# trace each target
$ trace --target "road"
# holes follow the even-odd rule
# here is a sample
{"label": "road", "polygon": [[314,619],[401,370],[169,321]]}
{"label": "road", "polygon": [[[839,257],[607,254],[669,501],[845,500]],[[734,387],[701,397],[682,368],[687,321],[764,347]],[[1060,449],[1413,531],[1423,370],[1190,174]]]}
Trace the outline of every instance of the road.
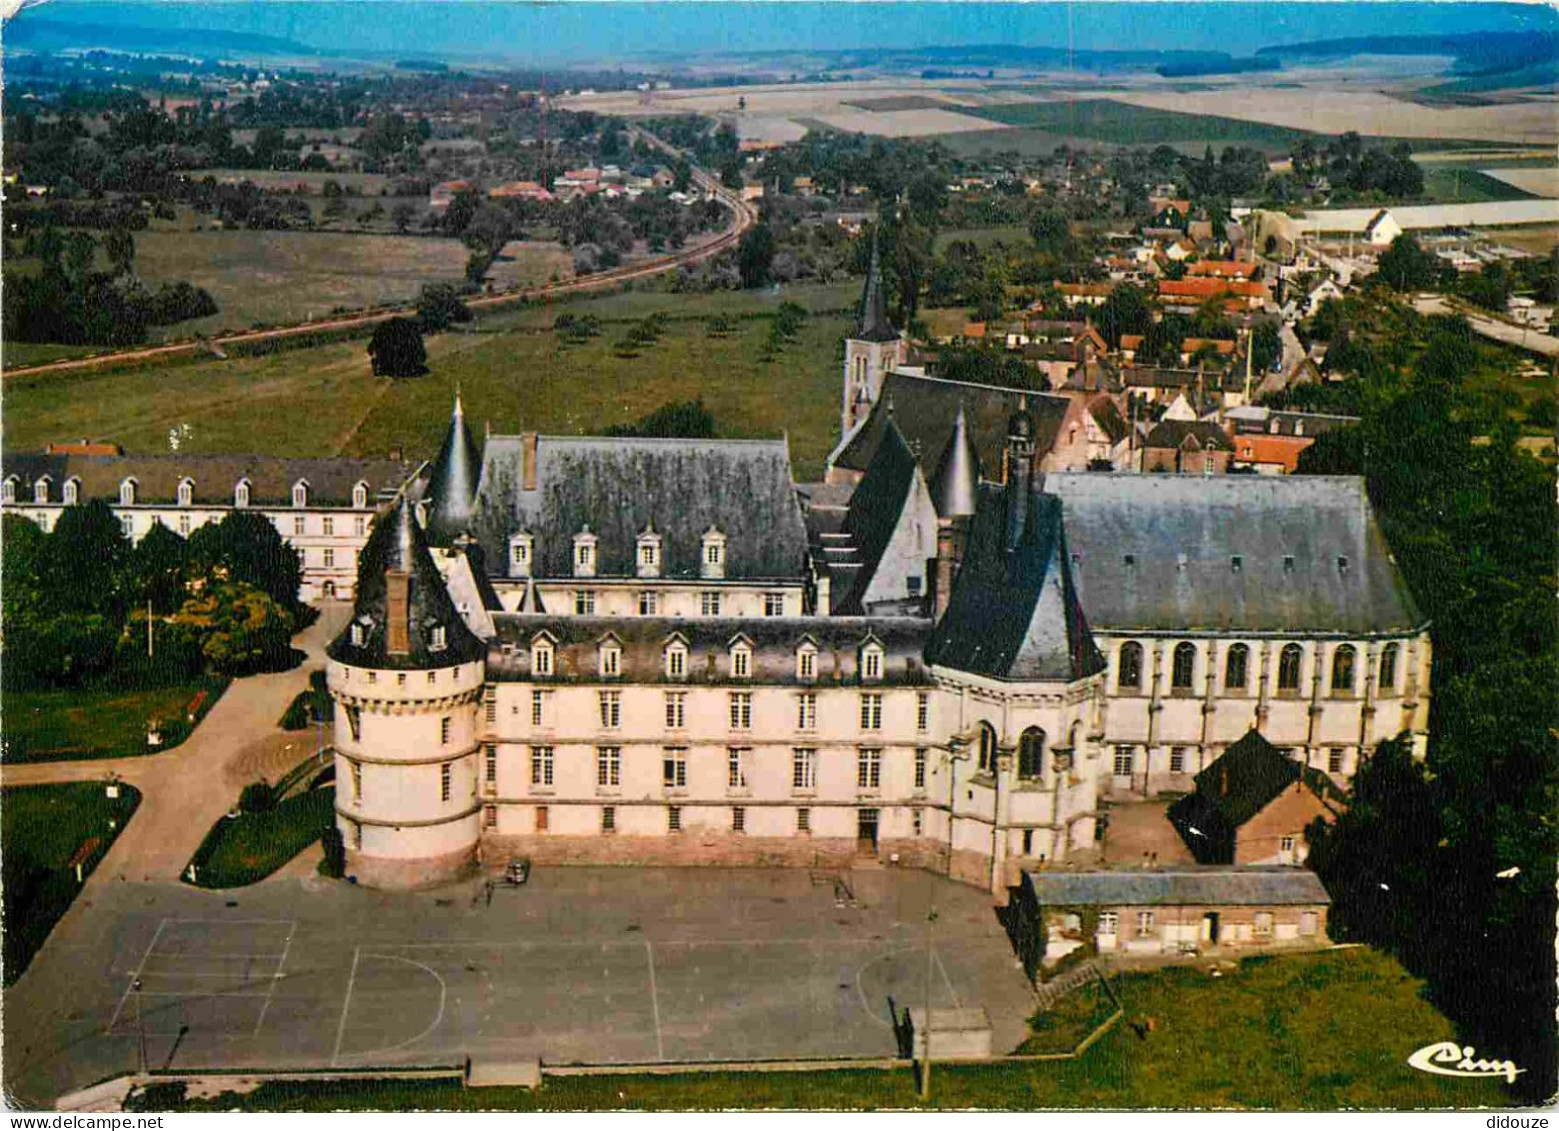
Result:
{"label": "road", "polygon": [[[477,309],[494,309],[527,301],[609,288],[631,280],[650,277],[708,259],[736,246],[744,233],[757,222],[757,211],[707,173],[694,167],[693,181],[732,211],[732,225],[713,239],[665,256],[563,282],[506,291],[467,299],[466,306]],[[415,305],[343,317],[215,337],[206,342],[187,342],[114,352],[0,371],[0,378],[61,374],[104,366],[220,351],[229,346],[279,340],[316,333],[369,328],[392,317],[416,315]],[[638,134],[673,156],[682,156],[680,151],[649,134]]]}
{"label": "road", "polygon": [[1452,301],[1441,295],[1420,295],[1414,299],[1413,306],[1420,314],[1433,315],[1459,314],[1466,318],[1474,331],[1484,337],[1517,347],[1550,359],[1559,358],[1559,339],[1532,329],[1516,326],[1504,321],[1478,313],[1464,304]]}

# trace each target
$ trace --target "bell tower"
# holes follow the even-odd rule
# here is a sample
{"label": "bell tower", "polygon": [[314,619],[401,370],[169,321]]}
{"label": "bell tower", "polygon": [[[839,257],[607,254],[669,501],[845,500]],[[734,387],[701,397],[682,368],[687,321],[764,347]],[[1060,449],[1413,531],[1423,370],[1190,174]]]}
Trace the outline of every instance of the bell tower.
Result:
{"label": "bell tower", "polygon": [[879,245],[874,233],[870,264],[858,312],[856,324],[845,343],[841,428],[841,436],[846,436],[864,420],[879,397],[886,374],[905,362],[908,349],[903,334],[889,323],[882,284]]}

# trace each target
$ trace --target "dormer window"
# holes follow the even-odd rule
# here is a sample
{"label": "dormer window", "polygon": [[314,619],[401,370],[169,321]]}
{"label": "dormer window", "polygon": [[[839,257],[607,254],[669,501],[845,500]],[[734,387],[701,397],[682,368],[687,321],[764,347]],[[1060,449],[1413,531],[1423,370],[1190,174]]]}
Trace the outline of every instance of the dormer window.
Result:
{"label": "dormer window", "polygon": [[872,681],[880,680],[882,676],[884,653],[881,645],[874,642],[863,646],[861,653],[861,671],[863,680]]}
{"label": "dormer window", "polygon": [[598,538],[586,527],[574,537],[573,572],[574,577],[592,577],[596,575],[597,563]]}
{"label": "dormer window", "polygon": [[447,627],[443,625],[431,625],[429,649],[433,652],[439,652],[447,649]]}
{"label": "dormer window", "polygon": [[14,475],[5,479],[2,485],[0,483],[0,502],[11,504],[16,503],[16,493],[17,479]]}
{"label": "dormer window", "polygon": [[645,578],[660,577],[662,566],[662,536],[650,526],[638,535],[636,560],[637,576]]}
{"label": "dormer window", "polygon": [[1304,425],[1303,421],[1295,421],[1293,436],[1300,437],[1304,436]]}
{"label": "dormer window", "polygon": [[352,503],[353,508],[359,510],[366,509],[368,504],[368,483],[361,481],[353,486]]}
{"label": "dormer window", "polygon": [[1125,554],[1123,557],[1123,563],[1125,568],[1129,570],[1135,568],[1136,562],[1135,554]]}
{"label": "dormer window", "polygon": [[686,678],[688,667],[688,649],[685,643],[680,640],[674,640],[665,647],[665,673],[668,679],[679,680]]}
{"label": "dormer window", "polygon": [[34,502],[38,504],[48,503],[48,498],[49,478],[45,476],[36,481],[34,485]]}
{"label": "dormer window", "polygon": [[1272,419],[1269,424],[1269,433],[1274,435],[1279,433],[1280,429],[1280,422],[1276,419]]}
{"label": "dormer window", "polygon": [[366,627],[361,621],[355,621],[350,627],[350,639],[353,646],[360,647],[364,645],[366,637]]}
{"label": "dormer window", "polygon": [[746,679],[751,677],[752,671],[752,650],[750,644],[743,640],[733,644],[730,650],[730,670],[732,678],[739,679]]}
{"label": "dormer window", "polygon": [[531,671],[533,676],[551,676],[554,672],[554,646],[551,640],[544,635],[533,640],[531,651]]}
{"label": "dormer window", "polygon": [[1295,558],[1291,555],[1285,555],[1282,559],[1282,569],[1285,574],[1293,574],[1295,567]]}
{"label": "dormer window", "polygon": [[712,527],[703,534],[701,552],[701,576],[710,579],[721,579],[725,577],[726,567],[726,536]]}
{"label": "dormer window", "polygon": [[804,644],[797,650],[797,679],[809,682],[816,680],[818,650],[809,642]]}
{"label": "dormer window", "polygon": [[193,501],[193,479],[185,478],[179,484],[177,490],[177,505],[184,507],[190,506]]}
{"label": "dormer window", "polygon": [[1346,575],[1349,569],[1349,560],[1347,556],[1338,556],[1336,560],[1339,574]]}
{"label": "dormer window", "polygon": [[243,509],[249,507],[251,496],[251,487],[249,479],[241,479],[235,487],[234,496],[235,508]]}
{"label": "dormer window", "polygon": [[1233,555],[1230,560],[1231,572],[1236,573],[1242,572],[1243,568],[1243,557],[1240,555]]}
{"label": "dormer window", "polygon": [[301,480],[293,485],[291,494],[292,506],[299,508],[304,507],[308,505],[308,484]]}
{"label": "dormer window", "polygon": [[79,494],[80,480],[74,477],[65,482],[63,489],[63,501],[66,506],[77,505],[79,501]]}
{"label": "dormer window", "polygon": [[528,533],[520,532],[509,537],[508,576],[516,578],[531,576],[533,552],[533,536]]}
{"label": "dormer window", "polygon": [[619,643],[613,638],[609,638],[600,645],[599,652],[599,674],[605,678],[614,678],[620,676],[622,672],[622,649]]}
{"label": "dormer window", "polygon": [[119,505],[124,506],[134,505],[136,501],[137,485],[135,478],[128,478],[121,482],[119,490]]}

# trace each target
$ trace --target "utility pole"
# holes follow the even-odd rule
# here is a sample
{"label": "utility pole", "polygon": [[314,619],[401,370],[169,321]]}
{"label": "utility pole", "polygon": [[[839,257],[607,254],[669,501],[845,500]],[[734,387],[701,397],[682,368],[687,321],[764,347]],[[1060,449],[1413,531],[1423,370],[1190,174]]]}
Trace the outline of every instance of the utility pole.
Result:
{"label": "utility pole", "polygon": [[152,600],[148,596],[147,605],[147,654],[150,659],[153,655],[154,641],[153,643]]}
{"label": "utility pole", "polygon": [[135,998],[135,1005],[137,1032],[138,1072],[141,1076],[145,1076],[147,1072],[147,1050],[142,1008],[142,979],[138,976],[133,979],[132,986]]}
{"label": "utility pole", "polygon": [[927,917],[927,932],[926,936],[927,966],[925,993],[924,1027],[921,1072],[921,1101],[928,1101],[930,1096],[932,1008],[932,994],[934,963],[933,930],[938,914],[933,903]]}

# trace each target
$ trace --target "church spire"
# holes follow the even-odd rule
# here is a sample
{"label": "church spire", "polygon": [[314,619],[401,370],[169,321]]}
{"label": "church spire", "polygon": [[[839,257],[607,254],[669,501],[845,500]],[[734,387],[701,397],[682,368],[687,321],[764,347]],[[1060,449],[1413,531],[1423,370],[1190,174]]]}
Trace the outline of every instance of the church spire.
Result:
{"label": "church spire", "polygon": [[474,513],[475,498],[481,470],[482,457],[466,423],[461,396],[457,389],[448,432],[432,467],[424,498],[430,509],[426,524],[428,540],[436,545],[450,545],[458,535],[466,532]]}
{"label": "church spire", "polygon": [[851,336],[853,340],[871,342],[885,342],[896,341],[900,336],[888,320],[885,297],[882,286],[879,241],[878,236],[874,230],[870,264],[858,313],[857,324]]}

